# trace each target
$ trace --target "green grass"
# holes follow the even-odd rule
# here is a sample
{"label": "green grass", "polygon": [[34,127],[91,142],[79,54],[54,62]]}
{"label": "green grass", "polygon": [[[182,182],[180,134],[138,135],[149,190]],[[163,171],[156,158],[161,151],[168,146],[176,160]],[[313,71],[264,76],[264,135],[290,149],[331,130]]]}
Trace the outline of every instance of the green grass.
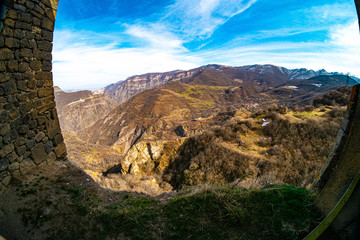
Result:
{"label": "green grass", "polygon": [[[46,198],[35,207],[23,210],[23,222],[28,226],[37,227],[47,225],[54,226],[48,231],[49,239],[137,239],[141,240],[160,239],[218,239],[300,239],[316,225],[320,216],[318,212],[312,205],[314,197],[313,193],[305,189],[287,185],[275,186],[262,190],[250,190],[235,188],[228,186],[202,186],[188,187],[174,198],[165,200],[159,200],[141,195],[126,194],[115,202],[101,202],[96,193],[90,192],[87,188],[70,185],[62,186],[63,197],[52,201]],[[44,215],[48,208],[52,209],[50,215]]]}
{"label": "green grass", "polygon": [[248,239],[299,239],[306,234],[319,216],[318,212],[311,205],[313,198],[312,193],[303,188],[299,188],[283,185],[264,190],[251,190],[233,189],[229,187],[211,187],[195,194],[183,194],[165,202],[161,202],[155,199],[142,196],[125,195],[120,201],[98,210],[92,219],[87,219],[90,223],[81,225],[94,228],[85,230],[78,227],[71,230],[75,232],[65,236],[73,236],[77,239],[85,238],[91,236],[95,239],[117,238],[119,236],[125,236],[131,239]]}

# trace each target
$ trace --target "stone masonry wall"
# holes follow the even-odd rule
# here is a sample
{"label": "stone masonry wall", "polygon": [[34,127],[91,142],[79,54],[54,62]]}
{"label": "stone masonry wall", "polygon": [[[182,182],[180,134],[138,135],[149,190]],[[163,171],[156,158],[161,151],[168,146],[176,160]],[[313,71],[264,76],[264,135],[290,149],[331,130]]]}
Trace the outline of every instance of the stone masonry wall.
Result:
{"label": "stone masonry wall", "polygon": [[55,107],[52,74],[52,45],[54,25],[58,0],[0,0],[6,6],[0,26],[0,150],[0,191],[9,185],[12,178],[19,179],[37,166],[52,161],[66,159],[66,149],[61,132]]}

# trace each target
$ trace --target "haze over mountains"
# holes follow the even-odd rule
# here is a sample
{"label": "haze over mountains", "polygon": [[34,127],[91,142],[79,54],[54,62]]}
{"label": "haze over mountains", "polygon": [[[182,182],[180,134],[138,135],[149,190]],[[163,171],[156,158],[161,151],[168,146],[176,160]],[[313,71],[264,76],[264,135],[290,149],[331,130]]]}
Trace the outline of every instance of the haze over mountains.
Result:
{"label": "haze over mountains", "polygon": [[[299,69],[289,69],[272,65],[254,65],[234,67],[212,64],[185,71],[179,70],[161,73],[149,73],[130,77],[123,81],[117,82],[95,92],[98,93],[107,93],[109,96],[120,104],[124,102],[141,91],[161,86],[172,81],[176,81],[185,82],[192,78],[197,77],[198,84],[211,84],[211,79],[217,79],[214,83],[216,85],[230,85],[235,81],[242,81],[242,85],[257,84],[263,89],[267,87],[274,87],[292,80],[303,80],[322,75],[343,75],[334,71],[330,73],[324,70],[320,70],[316,71],[303,68]],[[205,80],[207,82],[201,82],[201,79]],[[220,72],[214,72],[213,70],[216,70]],[[210,79],[208,75],[212,75]]]}
{"label": "haze over mountains", "polygon": [[[258,166],[254,162],[250,163],[254,157],[259,161],[270,161],[269,166],[279,160],[270,160],[269,152],[276,143],[257,145],[269,137],[262,125],[262,121],[273,122],[289,121],[290,125],[301,122],[299,126],[292,126],[300,129],[307,125],[306,129],[294,133],[294,137],[316,127],[324,130],[323,134],[330,134],[328,139],[322,143],[321,151],[316,147],[306,146],[308,153],[292,153],[300,162],[315,159],[321,162],[325,155],[334,131],[326,130],[326,126],[337,125],[337,121],[329,119],[324,114],[331,108],[315,114],[315,122],[311,122],[308,118],[293,119],[293,112],[287,113],[287,108],[293,108],[297,105],[311,105],[314,99],[346,84],[354,85],[357,81],[338,73],[329,73],[324,70],[315,71],[304,69],[291,70],[273,65],[257,65],[237,67],[231,67],[219,65],[209,65],[187,71],[174,71],[163,73],[151,73],[130,77],[125,81],[112,84],[94,93],[87,91],[64,93],[58,89],[55,94],[61,127],[66,131],[72,131],[72,134],[65,134],[70,156],[76,164],[103,186],[113,189],[130,189],[155,194],[170,190],[183,184],[184,179],[173,178],[178,175],[184,176],[185,172],[189,171],[190,165],[174,167],[175,161],[185,154],[190,159],[198,159],[202,152],[186,145],[188,141],[194,141],[192,145],[201,145],[202,140],[215,126],[228,132],[229,136],[240,136],[236,129],[245,129],[251,141],[245,143],[237,137],[221,140],[206,140],[214,149],[203,156],[224,154],[221,159],[233,158],[234,154],[245,161],[237,164],[252,169],[253,173],[248,175],[234,171],[234,178],[254,179],[254,173],[260,171]],[[276,174],[277,181],[303,185],[309,183],[314,173],[313,168],[305,169],[291,169],[291,171],[302,171],[310,176],[300,184],[301,175],[291,180]],[[255,113],[268,108],[285,115],[268,121],[270,115],[264,115],[262,120],[255,117]],[[210,182],[215,183],[212,177],[205,177],[201,180],[190,178],[194,184]],[[348,88],[333,95],[338,99],[344,99],[349,92]],[[223,173],[213,173],[220,179],[227,179]],[[288,151],[286,145],[280,146],[281,151]],[[256,121],[246,126],[245,121]],[[219,170],[207,169],[211,172]],[[315,143],[321,139],[315,138]],[[236,164],[225,162],[221,164]],[[310,167],[305,163],[304,168]],[[324,116],[323,120],[318,116]]]}

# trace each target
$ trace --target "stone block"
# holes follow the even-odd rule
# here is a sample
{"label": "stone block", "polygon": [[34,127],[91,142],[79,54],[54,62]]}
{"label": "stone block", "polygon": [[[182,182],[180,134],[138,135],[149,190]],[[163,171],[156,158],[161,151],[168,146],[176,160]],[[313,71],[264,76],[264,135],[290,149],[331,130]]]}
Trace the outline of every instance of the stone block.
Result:
{"label": "stone block", "polygon": [[9,166],[9,160],[6,158],[2,158],[0,161],[0,172],[7,170]]}
{"label": "stone block", "polygon": [[21,62],[19,65],[19,72],[23,73],[27,71],[28,71],[29,67],[29,64],[26,62]]}
{"label": "stone block", "polygon": [[33,147],[35,146],[36,142],[36,140],[34,139],[30,139],[32,140],[29,140],[26,144],[27,149],[29,150]]}
{"label": "stone block", "polygon": [[55,136],[53,141],[55,145],[56,146],[60,144],[64,141],[63,137],[61,133],[60,133]]}
{"label": "stone block", "polygon": [[42,21],[42,26],[41,24],[42,28],[43,28],[49,31],[53,31],[54,29],[54,21],[53,21],[47,17],[44,17]]}
{"label": "stone block", "polygon": [[45,87],[53,87],[53,83],[52,79],[48,79],[50,80],[45,80]]}
{"label": "stone block", "polygon": [[56,161],[57,158],[55,153],[53,152],[51,152],[48,156],[47,162],[48,161],[50,163]]}
{"label": "stone block", "polygon": [[6,48],[2,48],[1,50],[0,48],[0,60],[5,60],[14,59],[14,55],[13,51],[9,50],[11,49]]}
{"label": "stone block", "polygon": [[3,87],[5,94],[5,95],[9,95],[13,94],[17,92],[17,90],[16,86],[15,81],[11,80],[6,82],[5,82],[3,86]]}
{"label": "stone block", "polygon": [[20,46],[20,41],[18,39],[14,38],[5,38],[5,46],[9,48],[19,48]]}
{"label": "stone block", "polygon": [[[10,73],[0,73],[0,83],[3,83],[7,81],[11,80],[12,76],[12,74]],[[1,102],[1,98],[0,100]]]}
{"label": "stone block", "polygon": [[52,56],[51,52],[44,52],[43,55],[44,60],[51,61],[52,61]]}
{"label": "stone block", "polygon": [[23,48],[30,48],[30,41],[27,39],[22,39],[20,42],[20,47]]}
{"label": "stone block", "polygon": [[12,129],[11,131],[4,136],[3,137],[3,141],[5,144],[9,144],[14,140],[15,140],[17,136],[17,132],[16,131]]}
{"label": "stone block", "polygon": [[27,85],[29,89],[35,89],[36,85],[36,81],[35,80],[32,80],[28,81]]}
{"label": "stone block", "polygon": [[38,49],[41,50],[47,51],[50,52],[52,51],[52,43],[49,41],[38,41]]}
{"label": "stone block", "polygon": [[53,142],[51,141],[47,141],[45,145],[45,150],[47,154],[48,152],[48,154],[52,151],[53,147]]}
{"label": "stone block", "polygon": [[20,156],[24,154],[25,154],[25,153],[27,149],[25,145],[23,145],[21,146],[16,149],[16,153]]}
{"label": "stone block", "polygon": [[48,80],[52,79],[52,75],[51,72],[39,72],[35,74],[35,79],[38,80]]}
{"label": "stone block", "polygon": [[18,126],[17,131],[19,134],[26,134],[29,129],[29,126],[27,125],[20,125],[22,126]]}
{"label": "stone block", "polygon": [[4,21],[4,24],[10,27],[10,28],[14,28],[15,24],[15,21],[14,20],[10,18],[6,18]]}
{"label": "stone block", "polygon": [[6,65],[4,61],[1,61],[0,64],[0,72],[2,72],[6,71]]}
{"label": "stone block", "polygon": [[31,109],[31,103],[27,102],[24,102],[20,104],[20,110],[22,114],[24,114],[30,111]]}
{"label": "stone block", "polygon": [[47,156],[47,155],[45,151],[45,147],[43,143],[37,143],[31,150],[31,156],[34,161],[37,165],[46,160]]}
{"label": "stone block", "polygon": [[10,115],[8,111],[3,110],[1,111],[0,112],[0,123],[7,123],[10,119]]}
{"label": "stone block", "polygon": [[5,37],[13,37],[14,33],[14,31],[9,27],[5,25],[6,26],[3,26],[2,32],[2,36]]}
{"label": "stone block", "polygon": [[40,19],[34,16],[33,16],[32,20],[33,18],[33,25],[36,26],[40,27],[42,22]]}
{"label": "stone block", "polygon": [[20,117],[21,116],[20,112],[18,108],[20,106],[14,106],[17,108],[14,108],[9,111],[11,118],[12,119],[16,119]]}
{"label": "stone block", "polygon": [[34,129],[38,126],[38,122],[36,120],[32,120],[31,122],[30,120],[29,127],[30,129]]}
{"label": "stone block", "polygon": [[12,152],[5,157],[9,160],[10,164],[11,163],[15,162],[19,156],[15,153],[17,152],[12,151],[14,152]]}
{"label": "stone block", "polygon": [[42,68],[43,71],[51,71],[52,69],[52,62],[50,61],[43,61]]}
{"label": "stone block", "polygon": [[29,47],[32,49],[36,49],[37,47],[37,43],[34,39],[30,39],[32,40],[29,40]]}
{"label": "stone block", "polygon": [[40,114],[44,113],[44,112],[49,110],[53,108],[55,108],[55,102],[51,102],[51,103],[46,104],[42,106],[37,109],[38,113]]}
{"label": "stone block", "polygon": [[22,74],[17,72],[15,73],[13,73],[13,77],[16,81],[21,80],[23,79]]}
{"label": "stone block", "polygon": [[21,91],[26,91],[27,89],[27,82],[25,81],[17,81],[17,89]]}
{"label": "stone block", "polygon": [[22,21],[28,23],[32,23],[32,15],[29,13],[21,13],[19,16],[20,21]]}
{"label": "stone block", "polygon": [[4,172],[0,172],[0,179],[2,179],[6,177],[7,175],[8,177],[8,172],[6,171],[2,171]]}
{"label": "stone block", "polygon": [[16,72],[18,71],[19,65],[17,60],[9,60],[7,64],[7,68],[9,72]]}
{"label": "stone block", "polygon": [[61,133],[60,127],[58,121],[55,121],[54,120],[46,122],[46,127],[48,134],[49,139],[54,139],[55,136],[59,133]]}
{"label": "stone block", "polygon": [[23,160],[20,164],[20,171],[22,175],[24,175],[36,167],[36,166],[33,161],[29,158],[27,158]]}
{"label": "stone block", "polygon": [[35,71],[37,71],[41,69],[42,64],[41,62],[37,60],[34,60],[30,62],[30,68]]}
{"label": "stone block", "polygon": [[10,125],[11,124],[2,124],[4,125],[0,125],[0,135],[3,136],[5,135],[11,130]]}
{"label": "stone block", "polygon": [[26,158],[28,158],[31,154],[30,150],[29,152],[28,150],[24,155],[23,157]]}
{"label": "stone block", "polygon": [[42,89],[39,89],[38,92],[38,97],[41,98],[49,96],[53,94],[54,94],[54,92],[53,88],[46,88]]}
{"label": "stone block", "polygon": [[34,8],[34,10],[40,14],[41,15],[45,14],[44,13],[44,9],[42,8],[41,8],[37,3]]}
{"label": "stone block", "polygon": [[13,172],[20,169],[20,164],[17,162],[15,162],[11,164],[8,169],[9,169],[10,172]]}
{"label": "stone block", "polygon": [[16,11],[12,9],[8,9],[7,12],[7,18],[9,18],[17,20],[17,12]]}
{"label": "stone block", "polygon": [[66,145],[63,143],[61,143],[61,144],[57,146],[54,150],[57,157],[59,158],[65,155],[66,153]]}
{"label": "stone block", "polygon": [[37,80],[36,83],[37,88],[43,88],[45,83],[45,80]]}
{"label": "stone block", "polygon": [[33,10],[30,10],[29,13],[33,15],[31,16],[33,16],[40,19],[42,18],[42,15],[37,12]]}
{"label": "stone block", "polygon": [[2,184],[7,187],[10,183],[11,179],[11,177],[10,176],[6,176],[2,181]]}
{"label": "stone block", "polygon": [[33,50],[34,56],[35,58],[39,60],[42,60],[43,58],[43,51],[36,49]]}
{"label": "stone block", "polygon": [[40,117],[37,117],[38,124],[41,125],[46,123],[47,119],[47,118],[43,116],[38,116]]}
{"label": "stone block", "polygon": [[5,147],[4,145],[0,151],[0,157],[3,158],[7,155],[13,151],[14,151],[14,145],[12,144],[6,144]]}
{"label": "stone block", "polygon": [[19,29],[15,29],[14,32],[13,36],[18,39],[24,39],[25,37],[25,31]]}
{"label": "stone block", "polygon": [[49,31],[43,30],[42,32],[42,36],[43,36],[45,40],[52,42],[53,40],[53,31]]}
{"label": "stone block", "polygon": [[21,180],[22,179],[22,175],[20,171],[21,170],[17,170],[13,172],[12,173],[12,177],[17,180]]}
{"label": "stone block", "polygon": [[25,30],[31,31],[32,29],[32,28],[31,24],[24,22],[16,22],[15,24],[15,28]]}
{"label": "stone block", "polygon": [[28,71],[24,73],[23,74],[23,79],[26,80],[34,80],[35,74],[30,71],[32,70],[28,69]]}
{"label": "stone block", "polygon": [[27,8],[30,9],[34,9],[35,5],[34,3],[30,1],[26,1],[25,3]]}
{"label": "stone block", "polygon": [[27,140],[26,138],[22,137],[17,137],[15,141],[14,140],[14,144],[15,148],[19,148],[18,147],[26,144]]}
{"label": "stone block", "polygon": [[20,48],[19,56],[23,58],[31,58],[33,57],[33,53],[31,49],[23,48],[21,50]]}
{"label": "stone block", "polygon": [[37,133],[35,137],[36,142],[40,142],[42,139],[46,137],[45,133],[41,131],[42,132]]}
{"label": "stone block", "polygon": [[14,9],[24,12],[26,11],[26,7],[22,5],[18,4],[14,4]]}

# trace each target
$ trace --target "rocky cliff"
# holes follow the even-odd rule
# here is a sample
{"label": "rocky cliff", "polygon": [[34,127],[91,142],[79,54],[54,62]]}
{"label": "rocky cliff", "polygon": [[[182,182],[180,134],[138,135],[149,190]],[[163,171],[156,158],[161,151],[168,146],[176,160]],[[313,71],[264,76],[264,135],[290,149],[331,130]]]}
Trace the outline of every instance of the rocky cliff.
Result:
{"label": "rocky cliff", "polygon": [[94,94],[90,91],[81,91],[68,93],[63,91],[59,88],[55,86],[55,98],[61,129],[64,131],[78,131],[86,129],[92,125],[98,120],[107,115],[111,110],[115,108],[117,104],[105,94]]}
{"label": "rocky cliff", "polygon": [[[329,73],[324,70],[315,71],[303,68],[299,69],[292,69],[292,70],[272,65],[254,65],[235,67],[212,64],[185,71],[179,70],[161,73],[149,73],[130,77],[124,81],[117,82],[97,91],[97,93],[106,93],[119,104],[122,104],[133,96],[143,91],[161,86],[172,81],[179,81],[184,82],[191,81],[197,84],[204,84],[204,80],[206,80],[208,85],[214,84],[217,85],[229,85],[229,82],[237,81],[239,83],[253,84],[255,81],[261,88],[273,87],[291,80],[300,80],[322,75],[328,75],[339,74],[337,73]],[[218,81],[222,78],[222,83]],[[206,72],[206,76],[204,76],[204,71]],[[193,78],[196,78],[195,82]]]}

